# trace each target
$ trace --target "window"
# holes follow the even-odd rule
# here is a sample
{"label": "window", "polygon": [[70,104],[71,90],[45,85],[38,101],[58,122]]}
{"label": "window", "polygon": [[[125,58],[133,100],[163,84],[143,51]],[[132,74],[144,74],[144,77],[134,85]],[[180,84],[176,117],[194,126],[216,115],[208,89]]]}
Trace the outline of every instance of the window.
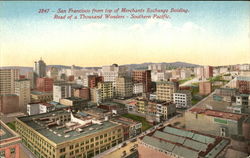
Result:
{"label": "window", "polygon": [[94,138],[91,138],[91,142],[95,141],[94,140]]}
{"label": "window", "polygon": [[61,155],[60,158],[66,158],[66,155],[64,154],[65,155]]}
{"label": "window", "polygon": [[79,147],[79,143],[78,142],[75,146],[75,148]]}
{"label": "window", "polygon": [[60,153],[65,152],[65,148],[61,148],[63,149],[60,149]]}
{"label": "window", "polygon": [[15,148],[11,148],[10,151],[11,154],[15,154]]}
{"label": "window", "polygon": [[96,138],[95,136],[95,140],[98,140],[99,139],[98,135]]}
{"label": "window", "polygon": [[73,149],[73,145],[71,145],[70,148],[70,150]]}
{"label": "window", "polygon": [[74,153],[74,151],[72,151],[71,150],[70,155],[73,155]]}

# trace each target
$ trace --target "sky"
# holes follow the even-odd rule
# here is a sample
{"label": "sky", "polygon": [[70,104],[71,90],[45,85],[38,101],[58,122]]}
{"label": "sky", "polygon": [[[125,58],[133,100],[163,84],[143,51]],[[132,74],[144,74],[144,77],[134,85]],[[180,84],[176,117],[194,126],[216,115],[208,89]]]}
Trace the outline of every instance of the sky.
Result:
{"label": "sky", "polygon": [[[89,1],[85,2],[75,1],[68,2],[64,1],[40,2],[29,1],[23,2],[8,2],[0,1],[0,66],[32,66],[34,61],[39,60],[41,56],[47,65],[60,65],[95,66],[109,65],[115,63],[120,65],[125,64],[131,64],[149,62],[172,62],[181,61],[195,64],[216,66],[221,65],[250,63],[250,3],[246,1],[232,2],[228,1],[220,2],[212,1],[204,2],[200,1],[196,2],[152,1],[136,1],[132,2],[104,1]],[[67,11],[69,8],[90,10],[95,9],[110,9],[114,10],[118,8],[137,9],[166,9],[171,10],[171,8],[181,9],[188,9],[188,13],[174,13],[170,12],[166,13],[171,19],[130,19],[131,13],[112,13],[112,15],[123,15],[129,18],[121,19],[75,19],[71,20],[65,19],[53,19],[54,15],[65,15],[62,13],[56,13],[59,8]],[[38,13],[39,9],[49,9],[49,13]],[[99,15],[107,13],[97,13],[93,14],[89,13],[88,15]],[[143,13],[145,15],[153,15],[153,13]],[[72,15],[67,12],[67,16]],[[133,13],[140,15],[141,13]],[[156,13],[160,15],[164,13]]]}

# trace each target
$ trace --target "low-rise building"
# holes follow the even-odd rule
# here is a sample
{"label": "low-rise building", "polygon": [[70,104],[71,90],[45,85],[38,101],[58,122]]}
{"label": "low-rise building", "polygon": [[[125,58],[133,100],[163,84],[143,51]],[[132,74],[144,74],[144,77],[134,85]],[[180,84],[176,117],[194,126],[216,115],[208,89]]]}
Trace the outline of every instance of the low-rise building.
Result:
{"label": "low-rise building", "polygon": [[124,140],[126,140],[134,137],[138,135],[142,132],[142,123],[140,122],[135,121],[131,119],[123,117],[116,117],[112,120],[118,123],[122,124],[124,133]]}
{"label": "low-rise building", "polygon": [[53,99],[53,93],[51,92],[52,93],[45,92],[35,91],[31,91],[31,103],[47,102],[54,100]]}
{"label": "low-rise building", "polygon": [[214,158],[218,156],[225,148],[230,142],[230,140],[221,137],[217,137],[210,135],[205,134],[195,131],[188,130],[176,128],[170,126],[166,126],[147,135],[142,137],[138,145],[138,151],[140,156],[144,158],[156,157],[163,158],[172,158],[176,157],[189,158],[207,157]]}
{"label": "low-rise building", "polygon": [[155,106],[157,106],[157,114],[158,114],[163,117],[164,120],[168,119],[173,116],[175,115],[176,111],[176,105],[171,102],[161,102],[163,103],[159,103]]}
{"label": "low-rise building", "polygon": [[187,129],[191,129],[203,132],[209,134],[220,136],[224,136],[229,137],[237,135],[237,136],[242,135],[242,126],[243,122],[246,118],[246,115],[227,112],[225,112],[214,110],[197,108],[193,108],[185,113],[185,124]]}
{"label": "low-rise building", "polygon": [[27,107],[27,113],[30,115],[34,115],[38,114],[45,113],[52,111],[56,109],[56,106],[55,105],[50,103],[45,103],[45,102],[43,103],[38,103],[28,104]]}
{"label": "low-rise building", "polygon": [[215,94],[213,95],[213,99],[217,101],[222,101],[231,102],[235,101],[235,96],[237,92],[238,91],[234,88],[219,88],[215,90]]}
{"label": "low-rise building", "polygon": [[0,153],[0,157],[3,158],[19,158],[20,156],[20,149],[21,137],[11,129],[4,123],[0,120]]}
{"label": "low-rise building", "polygon": [[187,108],[191,106],[191,91],[187,90],[181,90],[177,91],[177,92],[173,94],[174,101],[173,101],[176,105],[177,108]]}
{"label": "low-rise building", "polygon": [[77,97],[82,98],[86,100],[90,100],[90,89],[88,87],[84,87],[82,88],[78,88],[73,90],[74,92],[74,97]]}
{"label": "low-rise building", "polygon": [[33,153],[38,157],[68,158],[69,157],[83,157],[88,158],[93,157],[118,144],[123,141],[123,130],[122,126],[117,123],[109,121],[102,121],[87,117],[79,119],[75,115],[68,111],[62,110],[47,113],[36,115],[20,117],[16,119],[16,131],[21,135],[24,145]]}

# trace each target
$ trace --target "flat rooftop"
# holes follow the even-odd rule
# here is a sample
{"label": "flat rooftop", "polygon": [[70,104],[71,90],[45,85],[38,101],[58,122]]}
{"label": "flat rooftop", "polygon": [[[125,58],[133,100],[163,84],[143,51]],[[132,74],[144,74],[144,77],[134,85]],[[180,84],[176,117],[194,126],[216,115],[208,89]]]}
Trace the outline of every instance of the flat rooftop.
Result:
{"label": "flat rooftop", "polygon": [[[46,120],[46,118],[51,117],[51,118],[55,117],[59,115],[70,115],[70,112],[63,110],[59,110],[61,111],[55,111],[47,113],[29,116],[19,117],[18,119],[25,123],[27,125],[32,128],[36,131],[41,134],[45,137],[57,144],[64,142],[73,140],[74,139],[83,137],[96,133],[100,132],[109,128],[111,128],[117,126],[118,124],[113,123],[109,121],[104,121],[100,123],[102,124],[91,124],[81,127],[77,128],[74,130],[70,130],[65,124],[61,125],[54,124],[56,125],[49,127],[45,125],[48,124],[48,120]],[[75,125],[79,127],[79,124]],[[78,130],[76,129],[80,129],[80,131]]]}
{"label": "flat rooftop", "polygon": [[1,121],[0,126],[0,136],[1,140],[3,140],[14,137],[15,135],[14,134],[10,132],[10,130],[5,127]]}
{"label": "flat rooftop", "polygon": [[194,108],[189,111],[194,112],[201,114],[204,114],[208,116],[218,117],[221,118],[233,120],[237,121],[244,117],[245,117],[245,115],[233,113],[220,111],[207,109],[195,108]]}
{"label": "flat rooftop", "polygon": [[230,143],[230,141],[226,139],[224,139],[220,137],[216,137],[209,135],[202,134],[194,131],[190,131],[172,127],[168,126],[166,127],[161,129],[147,135],[142,138],[142,142],[150,146],[163,150],[163,152],[168,152],[173,153],[176,155],[187,158],[195,158],[199,157],[214,158]]}

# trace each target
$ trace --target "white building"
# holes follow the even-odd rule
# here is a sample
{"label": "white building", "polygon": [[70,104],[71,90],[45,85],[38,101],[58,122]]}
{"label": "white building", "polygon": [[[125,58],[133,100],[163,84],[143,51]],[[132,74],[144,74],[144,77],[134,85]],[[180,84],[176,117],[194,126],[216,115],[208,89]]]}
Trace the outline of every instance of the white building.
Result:
{"label": "white building", "polygon": [[121,77],[127,76],[127,68],[124,66],[119,66],[116,64],[112,64],[114,65],[106,66],[102,66],[101,72],[101,76],[103,76],[105,82],[112,82],[114,87],[116,86],[116,79],[118,76]]}
{"label": "white building", "polygon": [[61,99],[73,96],[73,94],[72,85],[67,83],[57,83],[59,84],[54,84],[53,87],[53,101],[57,102],[61,101],[59,100]]}
{"label": "white building", "polygon": [[45,113],[52,111],[56,108],[55,107],[53,104],[45,103],[39,103],[37,104],[28,104],[27,107],[27,113],[30,115],[34,115],[38,114]]}
{"label": "white building", "polygon": [[176,93],[173,93],[174,103],[175,103],[177,108],[187,108],[191,106],[191,92],[187,90],[179,90],[181,91],[177,91]]}
{"label": "white building", "polygon": [[148,70],[151,70],[151,72],[154,71],[159,71],[164,72],[166,69],[166,64],[152,64],[148,66]]}
{"label": "white building", "polygon": [[134,83],[133,86],[133,94],[137,95],[140,94],[144,93],[144,90],[143,83]]}
{"label": "white building", "polygon": [[191,70],[187,69],[182,69],[180,73],[180,78],[183,79],[190,78],[191,76]]}
{"label": "white building", "polygon": [[151,80],[154,82],[166,80],[168,80],[170,77],[171,79],[172,73],[168,72],[163,72],[151,71]]}
{"label": "white building", "polygon": [[169,118],[175,114],[176,112],[176,108],[175,104],[174,104],[170,102],[165,102],[161,103],[159,103],[155,106],[157,107],[156,111],[157,109],[156,113],[161,116],[162,116],[164,120],[168,119]]}

